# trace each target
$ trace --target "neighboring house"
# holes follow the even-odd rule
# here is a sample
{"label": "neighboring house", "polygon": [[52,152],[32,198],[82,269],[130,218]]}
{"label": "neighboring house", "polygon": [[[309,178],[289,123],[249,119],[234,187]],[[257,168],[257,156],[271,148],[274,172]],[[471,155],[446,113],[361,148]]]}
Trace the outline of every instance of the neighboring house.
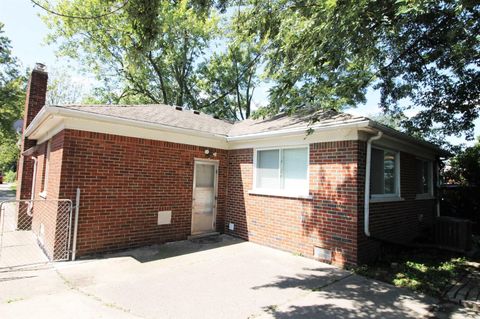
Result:
{"label": "neighboring house", "polygon": [[31,198],[33,164],[32,157],[36,157],[35,198],[58,199],[65,198],[74,200],[77,188],[81,189],[76,256],[81,256],[157,243],[187,239],[191,235],[210,233],[215,231],[240,237],[246,240],[341,265],[355,265],[372,259],[379,253],[379,239],[396,242],[409,242],[431,225],[437,212],[436,187],[438,159],[446,154],[437,147],[381,125],[364,117],[329,111],[303,116],[279,115],[268,119],[246,120],[234,124],[194,111],[163,105],[122,106],[118,105],[89,105],[44,106],[48,74],[35,68],[30,79],[25,112],[23,154],[19,168],[18,198]]}

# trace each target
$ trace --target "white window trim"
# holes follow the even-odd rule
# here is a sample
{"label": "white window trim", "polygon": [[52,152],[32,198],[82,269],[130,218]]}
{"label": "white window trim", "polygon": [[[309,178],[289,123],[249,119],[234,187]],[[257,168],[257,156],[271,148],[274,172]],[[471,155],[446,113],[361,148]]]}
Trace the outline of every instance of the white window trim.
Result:
{"label": "white window trim", "polygon": [[433,174],[433,161],[425,158],[417,157],[416,160],[420,160],[428,163],[428,169],[430,174],[429,183],[429,188],[427,193],[420,193],[416,194],[416,198],[414,198],[418,200],[435,199],[434,195]]}
{"label": "white window trim", "polygon": [[[275,196],[284,197],[303,198],[308,199],[312,198],[310,195],[310,144],[303,145],[283,146],[260,148],[255,148],[253,156],[253,189],[248,192],[249,194]],[[281,159],[281,150],[288,149],[297,149],[300,148],[307,148],[307,191],[302,191],[294,192],[286,190],[281,189],[257,188],[257,155],[258,151],[275,150],[279,150],[279,156]],[[279,175],[281,174],[281,170],[279,168]],[[279,164],[282,162],[280,160]]]}
{"label": "white window trim", "polygon": [[370,194],[370,202],[380,202],[401,201],[405,199],[401,197],[401,177],[400,172],[401,174],[400,165],[400,151],[395,150],[387,148],[375,146],[371,147],[378,150],[389,151],[395,153],[395,188],[396,192],[392,194]]}

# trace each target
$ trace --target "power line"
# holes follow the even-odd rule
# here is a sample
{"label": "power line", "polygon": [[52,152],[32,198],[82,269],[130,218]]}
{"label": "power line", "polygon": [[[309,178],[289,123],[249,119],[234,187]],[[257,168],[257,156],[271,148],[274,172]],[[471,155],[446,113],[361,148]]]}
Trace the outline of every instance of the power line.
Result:
{"label": "power line", "polygon": [[109,15],[117,12],[126,6],[129,1],[130,0],[127,0],[120,6],[110,11],[103,14],[91,16],[82,16],[68,15],[64,14],[54,11],[47,7],[41,4],[34,0],[30,0],[33,4],[39,7],[45,11],[51,14],[66,18],[77,19],[82,19],[86,20],[91,19],[98,19]]}

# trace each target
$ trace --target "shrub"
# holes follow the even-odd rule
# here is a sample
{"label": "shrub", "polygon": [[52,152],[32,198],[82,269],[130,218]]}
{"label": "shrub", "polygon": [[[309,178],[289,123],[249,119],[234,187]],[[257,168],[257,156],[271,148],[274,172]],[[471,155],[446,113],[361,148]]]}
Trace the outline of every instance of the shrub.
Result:
{"label": "shrub", "polygon": [[7,171],[4,175],[4,182],[9,183],[15,182],[16,180],[16,172],[12,171]]}

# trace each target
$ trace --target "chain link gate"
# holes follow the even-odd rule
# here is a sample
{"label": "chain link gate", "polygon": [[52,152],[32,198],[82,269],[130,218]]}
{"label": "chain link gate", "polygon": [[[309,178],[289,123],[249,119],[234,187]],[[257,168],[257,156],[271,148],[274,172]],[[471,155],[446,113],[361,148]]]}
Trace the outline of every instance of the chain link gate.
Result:
{"label": "chain link gate", "polygon": [[69,260],[71,251],[70,247],[71,239],[72,211],[72,200],[12,200],[0,202],[0,268],[21,266],[58,261]]}

